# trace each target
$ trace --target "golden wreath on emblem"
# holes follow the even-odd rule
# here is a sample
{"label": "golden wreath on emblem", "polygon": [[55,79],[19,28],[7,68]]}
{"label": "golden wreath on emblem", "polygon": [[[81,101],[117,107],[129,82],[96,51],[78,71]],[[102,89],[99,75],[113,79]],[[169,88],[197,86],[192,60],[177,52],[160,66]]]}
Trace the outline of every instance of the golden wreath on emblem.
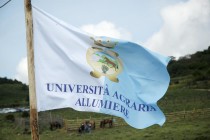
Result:
{"label": "golden wreath on emblem", "polygon": [[91,38],[94,42],[93,46],[91,47],[87,50],[86,57],[88,64],[92,67],[93,71],[90,72],[90,75],[96,78],[100,78],[101,76],[105,76],[110,80],[114,82],[119,82],[119,80],[117,77],[122,71],[123,70],[123,66],[118,54],[115,52],[110,49],[112,49],[116,46],[118,42],[109,40],[110,39],[96,38],[91,37]]}

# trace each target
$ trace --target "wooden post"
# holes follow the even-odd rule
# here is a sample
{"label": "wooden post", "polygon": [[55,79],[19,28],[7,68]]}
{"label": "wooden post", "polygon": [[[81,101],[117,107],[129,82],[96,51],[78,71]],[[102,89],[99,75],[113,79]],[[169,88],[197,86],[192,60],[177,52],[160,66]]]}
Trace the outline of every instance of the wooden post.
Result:
{"label": "wooden post", "polygon": [[25,14],[26,30],[27,48],[28,67],[28,69],[29,85],[29,89],[30,113],[30,123],[32,140],[39,140],[39,136],[38,121],[37,104],[36,98],[35,81],[34,63],[34,55],[33,38],[33,28],[32,15],[32,11],[31,0],[25,0]]}
{"label": "wooden post", "polygon": [[52,119],[51,110],[50,113],[50,123],[52,123]]}

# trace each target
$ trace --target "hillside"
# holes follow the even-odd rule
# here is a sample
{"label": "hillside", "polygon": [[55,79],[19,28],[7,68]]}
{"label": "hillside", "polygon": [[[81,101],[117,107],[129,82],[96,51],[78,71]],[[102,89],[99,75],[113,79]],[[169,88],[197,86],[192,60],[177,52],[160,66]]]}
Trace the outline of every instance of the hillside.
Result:
{"label": "hillside", "polygon": [[196,52],[196,53],[191,55],[187,55],[183,57],[181,57],[177,60],[173,59],[169,64],[168,66],[168,70],[170,74],[171,80],[171,84],[170,82],[171,87],[182,87],[196,89],[209,89],[210,87],[210,47],[209,45],[208,49],[200,52]]}
{"label": "hillside", "polygon": [[16,80],[13,80],[5,78],[0,78],[0,108],[7,107],[25,106],[28,106],[29,102],[28,104],[28,86]]}
{"label": "hillside", "polygon": [[168,66],[168,70],[170,74],[171,78],[177,77],[190,75],[197,76],[198,79],[203,80],[210,79],[210,47],[209,45],[208,49],[200,52],[196,52],[195,54],[189,55],[184,56],[179,58],[178,60],[172,59]]}

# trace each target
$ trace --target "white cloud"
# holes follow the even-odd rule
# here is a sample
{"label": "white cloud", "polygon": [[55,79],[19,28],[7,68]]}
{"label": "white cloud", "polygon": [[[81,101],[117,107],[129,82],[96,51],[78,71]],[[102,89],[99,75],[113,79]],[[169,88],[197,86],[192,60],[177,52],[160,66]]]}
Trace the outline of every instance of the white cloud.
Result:
{"label": "white cloud", "polygon": [[27,57],[26,57],[22,59],[21,60],[18,65],[16,70],[16,74],[15,79],[16,79],[24,83],[28,84],[28,74],[27,61]]}
{"label": "white cloud", "polygon": [[97,24],[92,24],[84,25],[80,28],[83,30],[86,32],[87,32],[96,36],[105,36],[121,39],[131,40],[132,36],[131,37],[131,33],[120,27],[116,27],[113,23],[107,21],[103,21]]}
{"label": "white cloud", "polygon": [[146,41],[145,46],[146,46],[152,50],[159,52],[166,55],[172,55],[177,57],[189,54],[195,53],[196,51],[200,51],[206,49],[210,44],[210,0],[189,0],[189,1],[176,4],[177,5],[170,6],[163,9],[161,13],[163,20],[163,25],[161,29],[150,38]]}

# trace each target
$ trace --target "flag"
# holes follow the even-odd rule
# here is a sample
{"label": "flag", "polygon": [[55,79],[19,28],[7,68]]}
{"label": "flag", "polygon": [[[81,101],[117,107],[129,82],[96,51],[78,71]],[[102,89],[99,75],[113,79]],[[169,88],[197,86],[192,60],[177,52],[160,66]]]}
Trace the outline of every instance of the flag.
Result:
{"label": "flag", "polygon": [[40,111],[64,108],[72,108],[79,111],[86,111],[102,113],[113,115],[123,118],[129,125],[135,128],[142,129],[155,124],[163,125],[165,121],[165,117],[164,115],[157,105],[157,101],[164,95],[167,90],[169,84],[170,78],[166,68],[170,58],[153,52],[135,43],[123,40],[106,37],[90,35],[66,23],[33,6],[32,10],[33,12],[34,49],[35,73],[35,77],[37,100],[37,110]]}

